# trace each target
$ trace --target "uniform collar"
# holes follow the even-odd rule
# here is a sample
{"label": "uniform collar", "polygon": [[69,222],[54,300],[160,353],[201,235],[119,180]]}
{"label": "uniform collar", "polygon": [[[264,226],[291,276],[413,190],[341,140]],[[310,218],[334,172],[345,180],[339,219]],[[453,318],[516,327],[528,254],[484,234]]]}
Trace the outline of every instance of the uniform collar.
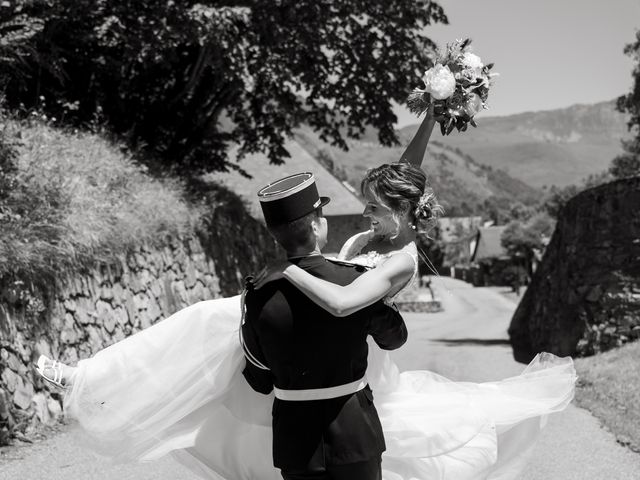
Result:
{"label": "uniform collar", "polygon": [[304,269],[309,269],[317,267],[324,264],[327,260],[325,258],[322,254],[314,254],[312,255],[294,257],[287,259],[292,263]]}

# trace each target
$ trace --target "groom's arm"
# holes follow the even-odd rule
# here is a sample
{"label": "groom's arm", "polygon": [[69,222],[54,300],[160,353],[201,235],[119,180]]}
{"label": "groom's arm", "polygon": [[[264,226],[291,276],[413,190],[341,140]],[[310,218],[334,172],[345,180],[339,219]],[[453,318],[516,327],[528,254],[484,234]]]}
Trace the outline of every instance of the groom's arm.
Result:
{"label": "groom's arm", "polygon": [[379,347],[385,350],[393,350],[399,348],[407,341],[408,335],[407,329],[404,320],[396,308],[387,306],[380,301],[371,306],[369,311],[370,319],[369,333]]}

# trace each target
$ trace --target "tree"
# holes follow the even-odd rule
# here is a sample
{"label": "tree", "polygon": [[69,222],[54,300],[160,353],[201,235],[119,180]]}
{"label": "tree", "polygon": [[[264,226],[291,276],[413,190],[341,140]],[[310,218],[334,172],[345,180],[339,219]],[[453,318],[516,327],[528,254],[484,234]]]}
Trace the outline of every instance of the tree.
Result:
{"label": "tree", "polygon": [[20,75],[10,75],[5,86],[12,107],[42,108],[58,119],[81,125],[100,119],[134,146],[152,152],[160,166],[191,174],[234,167],[227,152],[236,145],[238,156],[265,151],[272,163],[281,163],[288,155],[283,142],[302,121],[320,133],[322,139],[346,149],[345,137],[358,137],[368,125],[378,129],[380,142],[386,146],[397,142],[391,101],[403,102],[429,64],[429,55],[436,46],[424,33],[426,25],[436,22],[448,22],[443,10],[436,2],[408,0],[243,0],[181,0],[57,0],[26,0],[10,3],[26,15],[35,33],[27,39],[31,54],[24,57]]}
{"label": "tree", "polygon": [[622,178],[640,175],[640,31],[636,31],[636,41],[625,46],[624,53],[630,56],[635,60],[636,64],[632,73],[634,80],[631,92],[625,95],[621,96],[617,99],[617,109],[621,112],[631,114],[627,125],[630,132],[634,133],[634,139],[623,141],[623,147],[625,152],[614,159],[609,170],[612,175],[617,178]]}
{"label": "tree", "polygon": [[542,253],[551,236],[555,227],[555,221],[546,213],[542,212],[534,215],[526,221],[514,220],[507,225],[501,236],[501,244],[514,259],[520,261],[530,275],[532,272],[532,265],[537,252]]}
{"label": "tree", "polygon": [[637,153],[630,151],[624,153],[615,157],[609,169],[609,171],[614,178],[625,178],[635,176],[640,176],[640,152]]}

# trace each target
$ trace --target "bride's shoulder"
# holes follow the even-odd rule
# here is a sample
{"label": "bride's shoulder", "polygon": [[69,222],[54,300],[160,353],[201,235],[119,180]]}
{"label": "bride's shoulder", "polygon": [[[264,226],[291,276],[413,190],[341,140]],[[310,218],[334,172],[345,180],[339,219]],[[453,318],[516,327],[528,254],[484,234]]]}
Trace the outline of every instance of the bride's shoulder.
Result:
{"label": "bride's shoulder", "polygon": [[409,266],[409,264],[412,268],[416,266],[418,261],[418,255],[417,248],[414,242],[412,242],[400,249],[391,251],[385,254],[384,256],[387,262],[393,259],[393,263],[400,263]]}

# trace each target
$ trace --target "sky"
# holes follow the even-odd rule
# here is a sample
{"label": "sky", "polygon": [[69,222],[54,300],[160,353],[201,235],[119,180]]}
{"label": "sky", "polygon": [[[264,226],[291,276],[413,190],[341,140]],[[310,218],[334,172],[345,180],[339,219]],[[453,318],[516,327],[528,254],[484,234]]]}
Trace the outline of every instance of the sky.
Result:
{"label": "sky", "polygon": [[[624,46],[634,40],[636,31],[640,28],[640,0],[437,0],[449,18],[449,25],[432,25],[427,28],[427,35],[440,46],[459,38],[471,37],[475,52],[486,63],[496,63],[492,71],[500,73],[490,93],[488,110],[480,115],[506,115],[528,111],[547,110],[565,107],[578,103],[590,104],[613,99],[631,91],[633,60],[623,53]],[[400,105],[396,110],[399,127],[416,122],[416,117]],[[421,80],[416,78],[416,86],[422,86]]]}

